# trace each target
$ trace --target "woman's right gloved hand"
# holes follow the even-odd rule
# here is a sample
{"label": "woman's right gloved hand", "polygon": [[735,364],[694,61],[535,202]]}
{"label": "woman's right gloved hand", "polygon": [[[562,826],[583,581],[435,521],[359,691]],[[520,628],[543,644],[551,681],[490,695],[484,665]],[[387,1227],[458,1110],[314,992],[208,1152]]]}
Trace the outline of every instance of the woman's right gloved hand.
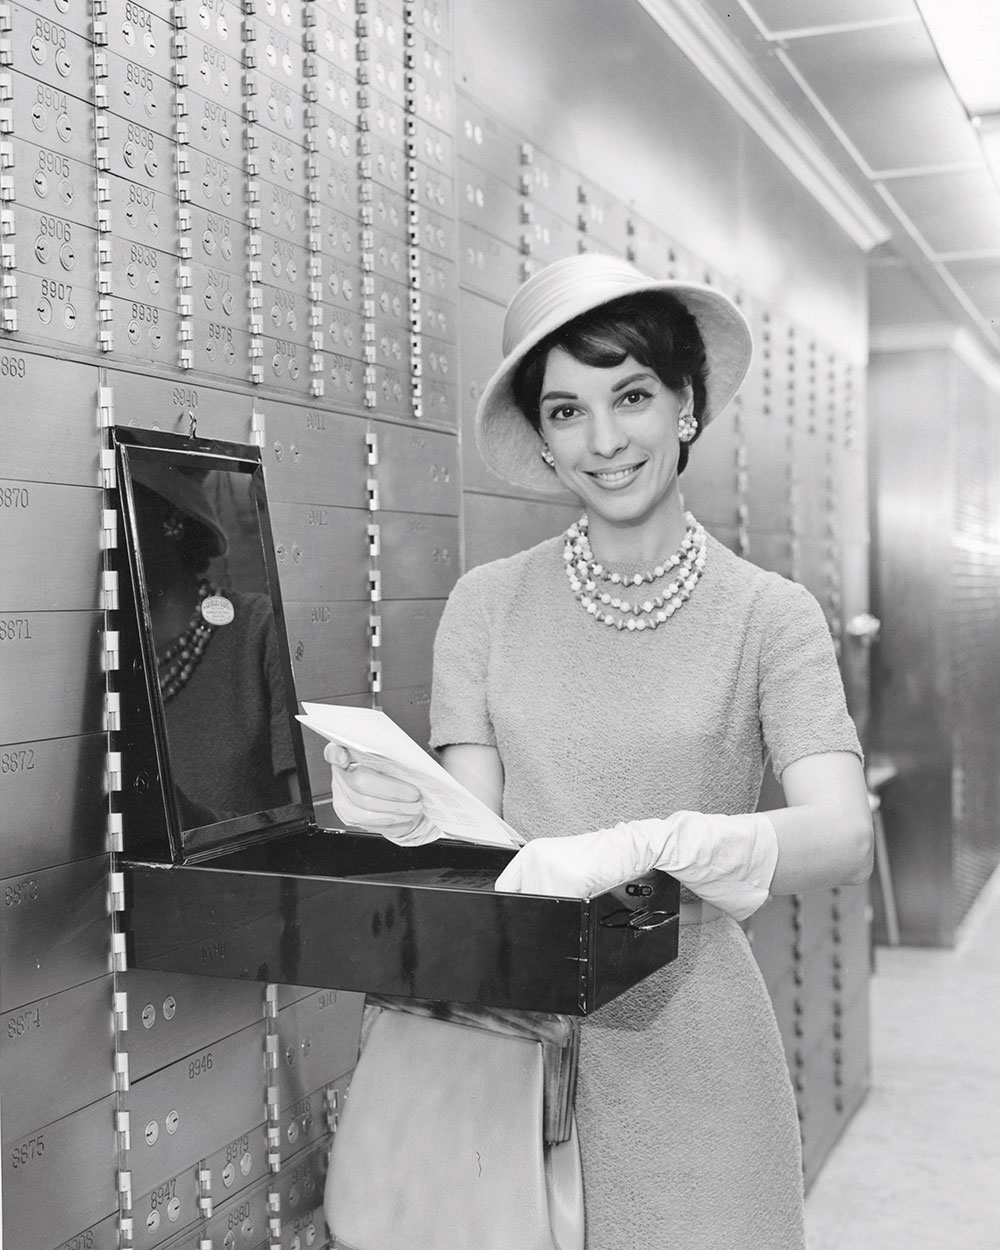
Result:
{"label": "woman's right gloved hand", "polygon": [[331,741],[325,748],[324,757],[331,765],[331,784],[333,805],[339,819],[348,826],[378,833],[398,845],[416,846],[438,839],[442,832],[426,817],[420,792],[415,786],[352,760],[349,750]]}
{"label": "woman's right gloved hand", "polygon": [[678,811],[663,819],[651,818],[622,822],[610,828],[570,836],[537,838],[521,848],[496,880],[496,890],[588,898],[655,870],[669,873],[697,895],[742,922],[767,901],[779,851],[776,831],[767,814],[758,812],[732,815]]}

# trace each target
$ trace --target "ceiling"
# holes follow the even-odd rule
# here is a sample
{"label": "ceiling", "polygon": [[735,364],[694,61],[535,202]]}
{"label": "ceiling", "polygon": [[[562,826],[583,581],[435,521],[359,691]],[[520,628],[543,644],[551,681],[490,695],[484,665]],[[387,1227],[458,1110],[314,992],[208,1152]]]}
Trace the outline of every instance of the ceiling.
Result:
{"label": "ceiling", "polygon": [[[873,332],[952,324],[969,331],[994,360],[1000,359],[1000,188],[986,161],[978,128],[948,75],[915,0],[700,0],[786,107],[889,230],[890,237],[871,252],[870,281]],[[960,8],[971,0],[950,0],[956,20],[948,32],[952,41],[974,42],[980,68],[1000,88],[1000,0],[984,0],[997,15],[968,36],[957,19]],[[922,0],[928,13],[935,4]]]}

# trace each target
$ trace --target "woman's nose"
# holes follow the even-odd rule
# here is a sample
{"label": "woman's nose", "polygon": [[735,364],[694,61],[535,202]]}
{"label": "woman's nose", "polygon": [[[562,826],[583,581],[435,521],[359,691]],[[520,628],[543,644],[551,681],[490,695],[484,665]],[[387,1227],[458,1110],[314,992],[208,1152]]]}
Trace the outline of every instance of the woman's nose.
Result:
{"label": "woman's nose", "polygon": [[606,458],[614,455],[626,446],[628,438],[617,416],[613,410],[602,411],[597,409],[592,415],[590,426],[590,449],[592,453]]}

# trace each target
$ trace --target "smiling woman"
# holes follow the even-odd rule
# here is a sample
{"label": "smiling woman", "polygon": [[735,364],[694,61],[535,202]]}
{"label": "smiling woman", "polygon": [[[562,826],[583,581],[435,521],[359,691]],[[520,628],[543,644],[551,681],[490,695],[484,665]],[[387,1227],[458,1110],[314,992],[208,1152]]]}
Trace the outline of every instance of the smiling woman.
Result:
{"label": "smiling woman", "polygon": [[[584,898],[659,870],[682,882],[680,956],[582,1022],[575,1111],[589,1250],[674,1245],[690,1250],[802,1250],[803,1236],[801,1159],[795,1105],[774,1011],[739,922],[752,914],[769,896],[864,879],[870,869],[871,823],[857,736],[847,713],[830,635],[820,608],[804,588],[737,558],[685,512],[679,481],[691,443],[734,395],[750,363],[750,333],[741,312],[715,289],[648,278],[617,258],[592,254],[565,259],[539,272],[513,297],[505,323],[504,360],[484,392],[476,418],[480,450],[491,467],[516,484],[552,493],[570,488],[585,510],[570,530],[517,555],[473,569],[457,582],[444,613],[435,646],[430,736],[445,766],[529,840],[497,880],[497,889]],[[388,838],[410,843],[424,839],[418,793],[345,769],[334,786]],[[768,755],[788,806],[764,813],[755,810]],[[449,1088],[447,1050],[412,1079]],[[550,1148],[548,1168],[571,1169],[575,1140]],[[392,1244],[413,1243],[402,1225]],[[486,1104],[467,1113],[490,1120]]]}

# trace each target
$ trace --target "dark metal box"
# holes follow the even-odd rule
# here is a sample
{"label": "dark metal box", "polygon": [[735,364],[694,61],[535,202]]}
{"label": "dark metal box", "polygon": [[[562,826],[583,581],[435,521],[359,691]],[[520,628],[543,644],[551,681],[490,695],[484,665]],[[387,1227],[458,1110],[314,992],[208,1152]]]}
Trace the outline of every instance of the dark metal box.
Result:
{"label": "dark metal box", "polygon": [[[121,833],[127,959],[130,967],[581,1015],[594,1010],[677,956],[679,885],[663,874],[584,900],[497,892],[492,885],[514,851],[448,840],[402,849],[377,835],[317,825],[308,786],[258,448],[129,429],[116,430],[120,552],[117,609],[120,784],[116,794]],[[211,639],[178,691],[158,636],[173,590],[155,521],[165,509],[173,524],[182,508],[209,537],[201,574],[220,584],[208,588],[234,611],[220,642]],[[268,678],[255,698],[268,707],[265,726],[240,722],[236,690],[262,680],[250,652],[260,643]],[[272,735],[264,754],[250,760],[245,781],[230,785],[240,760],[233,747],[267,733]],[[239,683],[212,672],[231,652],[245,671]],[[242,618],[264,611],[264,623],[246,643],[238,634]]]}

